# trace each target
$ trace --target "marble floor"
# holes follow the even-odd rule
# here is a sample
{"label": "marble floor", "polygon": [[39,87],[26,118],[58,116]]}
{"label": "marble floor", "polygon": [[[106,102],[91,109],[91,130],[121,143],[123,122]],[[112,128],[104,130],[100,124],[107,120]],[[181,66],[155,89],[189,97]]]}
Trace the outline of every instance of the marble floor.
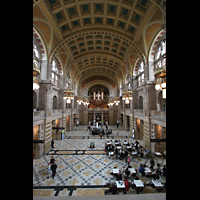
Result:
{"label": "marble floor", "polygon": [[[67,196],[90,195],[104,195],[104,191],[109,187],[105,185],[116,181],[116,177],[110,174],[110,170],[116,165],[118,169],[126,165],[125,160],[115,159],[115,156],[111,158],[105,154],[104,150],[106,141],[108,140],[105,135],[101,140],[99,136],[93,136],[86,128],[86,126],[77,126],[72,131],[65,133],[65,140],[55,140],[54,147],[50,152],[39,159],[33,159],[33,197],[46,196]],[[133,140],[130,135],[130,131],[124,131],[120,126],[118,130],[115,126],[110,126],[113,132],[112,137],[108,138],[114,140],[116,137],[122,141],[126,140],[130,142]],[[55,177],[53,180],[51,174],[47,174],[49,161],[52,156],[54,156],[57,166],[57,172]],[[145,164],[150,167],[149,158],[131,158],[130,165],[133,167],[138,169],[140,164]],[[143,193],[155,193],[157,192],[156,188],[152,188],[148,184],[151,178],[143,177],[138,173],[136,174],[142,182],[146,182],[147,186]],[[155,164],[160,162],[161,167],[166,163],[166,159],[154,157]],[[95,142],[95,148],[90,150],[90,142]],[[129,194],[137,194],[134,189],[130,188]],[[163,183],[167,180],[161,175],[159,180]],[[119,129],[119,135],[116,134]],[[139,140],[140,144],[144,142]],[[131,185],[133,181],[130,179]]]}

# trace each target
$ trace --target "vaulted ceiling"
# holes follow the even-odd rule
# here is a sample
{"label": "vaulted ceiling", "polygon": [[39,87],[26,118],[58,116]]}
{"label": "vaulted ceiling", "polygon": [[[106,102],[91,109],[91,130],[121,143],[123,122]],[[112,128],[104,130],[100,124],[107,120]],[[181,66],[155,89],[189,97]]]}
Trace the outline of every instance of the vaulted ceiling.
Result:
{"label": "vaulted ceiling", "polygon": [[142,59],[146,65],[148,61],[149,50],[153,40],[160,30],[165,19],[166,5],[166,0],[151,0],[62,0],[33,0],[33,25],[34,31],[38,33],[44,42],[46,56],[49,64],[55,58],[60,62],[63,75],[70,73],[72,79],[83,86],[86,83],[93,82],[95,85],[98,81],[114,85],[113,87],[119,87],[120,81],[124,79],[126,72],[132,75],[137,72],[138,64]]}

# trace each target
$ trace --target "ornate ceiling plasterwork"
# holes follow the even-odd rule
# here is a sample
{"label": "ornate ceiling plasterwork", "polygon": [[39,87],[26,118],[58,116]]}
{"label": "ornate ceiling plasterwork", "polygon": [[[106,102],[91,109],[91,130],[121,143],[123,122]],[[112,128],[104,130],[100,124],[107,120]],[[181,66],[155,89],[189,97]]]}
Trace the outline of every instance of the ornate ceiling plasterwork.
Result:
{"label": "ornate ceiling plasterwork", "polygon": [[[143,61],[146,66],[147,64],[150,44],[158,31],[149,33],[153,28],[154,24],[161,23],[163,19],[162,10],[166,11],[166,0],[160,0],[109,0],[105,1],[99,0],[86,0],[82,1],[76,0],[38,0],[40,1],[33,0],[33,22],[35,28],[43,39],[44,47],[46,50],[46,57],[50,65],[55,57],[59,58],[64,76],[69,73],[73,80],[78,83],[84,81],[86,77],[93,81],[95,80],[95,76],[101,73],[105,77],[109,77],[117,84],[126,78],[125,73],[133,75],[136,69],[138,59]],[[126,53],[127,55],[127,68],[126,65]],[[147,29],[148,25],[151,28]],[[158,29],[160,28],[156,25]]]}

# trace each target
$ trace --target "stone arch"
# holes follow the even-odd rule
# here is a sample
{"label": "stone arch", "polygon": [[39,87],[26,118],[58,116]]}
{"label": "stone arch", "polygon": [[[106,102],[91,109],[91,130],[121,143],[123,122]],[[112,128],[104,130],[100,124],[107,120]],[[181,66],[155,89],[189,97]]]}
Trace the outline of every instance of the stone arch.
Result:
{"label": "stone arch", "polygon": [[127,36],[115,31],[107,30],[94,31],[88,30],[85,30],[81,31],[80,33],[80,31],[75,34],[72,36],[66,37],[66,39],[56,46],[52,52],[49,58],[51,64],[53,58],[60,49],[64,44],[69,42],[79,37],[84,36],[90,34],[97,35],[101,34],[110,35],[110,36],[118,38],[123,41],[127,43],[132,46],[132,47],[136,49],[136,50],[142,58],[146,66],[146,58],[141,49]]}
{"label": "stone arch", "polygon": [[39,44],[41,53],[41,60],[47,60],[48,58],[47,54],[47,50],[46,45],[42,37],[41,36],[41,35],[37,29],[35,28],[37,27],[33,27],[33,33],[35,37]]}

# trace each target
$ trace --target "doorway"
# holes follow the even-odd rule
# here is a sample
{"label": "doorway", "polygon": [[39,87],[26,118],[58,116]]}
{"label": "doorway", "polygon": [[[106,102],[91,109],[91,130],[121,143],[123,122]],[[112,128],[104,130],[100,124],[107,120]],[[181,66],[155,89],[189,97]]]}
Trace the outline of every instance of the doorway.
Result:
{"label": "doorway", "polygon": [[96,122],[99,122],[97,123],[101,122],[101,113],[95,113],[96,118]]}

